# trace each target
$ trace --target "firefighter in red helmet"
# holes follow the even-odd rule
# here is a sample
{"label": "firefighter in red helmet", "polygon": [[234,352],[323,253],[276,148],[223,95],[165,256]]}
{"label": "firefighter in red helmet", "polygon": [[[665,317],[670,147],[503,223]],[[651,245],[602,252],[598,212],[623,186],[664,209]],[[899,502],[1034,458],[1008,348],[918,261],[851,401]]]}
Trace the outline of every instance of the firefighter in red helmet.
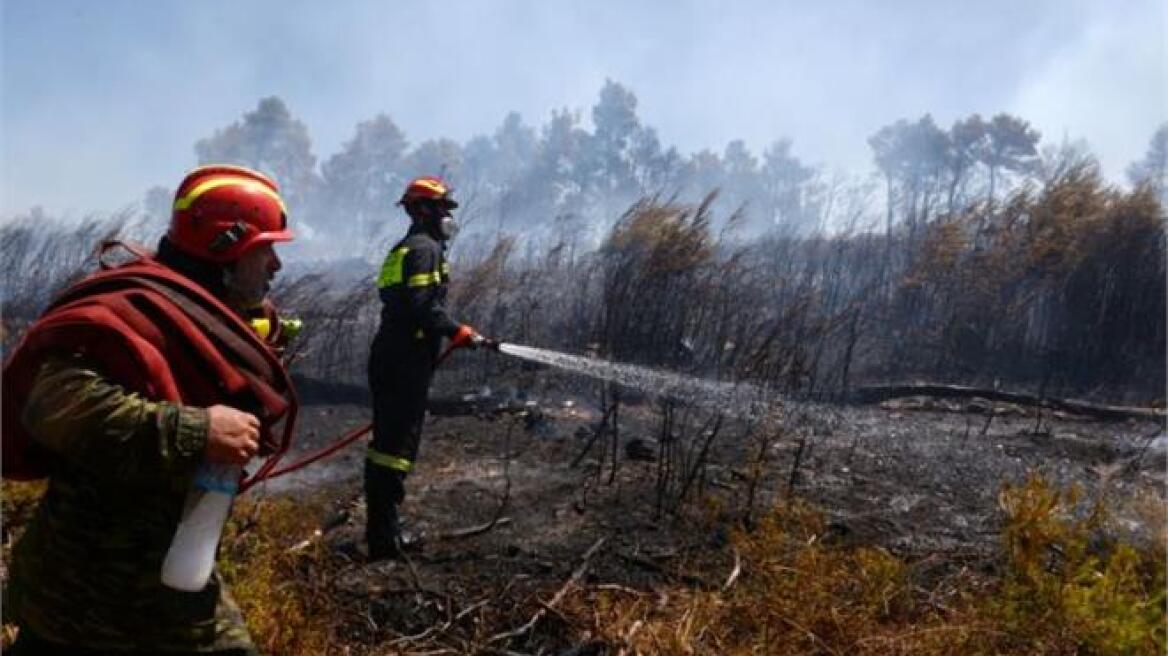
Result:
{"label": "firefighter in red helmet", "polygon": [[452,321],[445,308],[449,271],[445,255],[446,245],[458,230],[450,211],[458,207],[447,184],[438,177],[418,177],[408,184],[399,202],[412,222],[405,237],[389,251],[376,282],[383,306],[379,329],[371,347],[368,373],[373,405],[373,434],[365,465],[365,494],[367,506],[366,538],[370,560],[396,557],[406,544],[400,531],[398,507],[404,498],[404,480],[413,467],[417,455],[433,370],[443,337],[463,346],[477,347],[487,341],[472,328]]}
{"label": "firefighter in red helmet", "polygon": [[201,463],[240,466],[275,447],[270,430],[277,421],[294,421],[295,397],[288,375],[270,347],[247,324],[248,313],[262,304],[280,264],[272,244],[293,239],[276,183],[258,172],[236,166],[207,166],[190,171],[177,190],[170,227],[155,254],[92,274],[66,290],[29,329],[3,366],[3,432],[7,478],[9,444],[22,444],[24,476],[48,478],[48,489],[35,516],[13,549],[5,595],[5,618],[20,627],[11,654],[255,654],[256,650],[240,612],[216,572],[199,592],[173,590],[162,583],[162,566]]}

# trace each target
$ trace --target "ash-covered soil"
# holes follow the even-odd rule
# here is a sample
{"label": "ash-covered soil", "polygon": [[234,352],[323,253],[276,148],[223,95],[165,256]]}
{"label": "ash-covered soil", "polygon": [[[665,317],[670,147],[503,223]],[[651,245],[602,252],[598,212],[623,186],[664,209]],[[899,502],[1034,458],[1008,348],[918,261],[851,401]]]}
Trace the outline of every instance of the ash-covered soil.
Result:
{"label": "ash-covered soil", "polygon": [[[1163,426],[1148,422],[1101,422],[981,401],[953,403],[913,398],[877,406],[787,404],[776,423],[750,433],[741,421],[727,420],[711,446],[704,475],[694,485],[710,503],[690,503],[681,513],[658,512],[656,486],[660,462],[630,459],[627,442],[642,439],[642,456],[658,453],[660,409],[650,402],[621,405],[615,476],[611,438],[603,438],[573,467],[602,414],[585,399],[560,397],[527,402],[531,412],[429,417],[417,468],[407,481],[408,497],[402,509],[410,530],[425,535],[425,547],[405,562],[366,563],[352,547],[361,542],[364,518],[361,484],[363,441],[328,460],[263,486],[264,494],[323,492],[332,498],[333,516],[323,518],[320,536],[339,564],[331,591],[356,611],[345,633],[375,651],[444,620],[479,599],[475,622],[515,616],[517,607],[536,609],[569,576],[582,554],[601,537],[606,543],[589,562],[587,585],[648,591],[664,581],[717,588],[734,566],[726,545],[728,532],[746,512],[753,463],[761,449],[765,454],[755,496],[757,509],[791,493],[822,507],[830,521],[824,539],[882,546],[915,562],[930,562],[928,578],[943,576],[948,565],[994,568],[1001,519],[997,499],[1004,483],[1023,481],[1030,470],[1107,498],[1117,529],[1137,539],[1161,539],[1164,528],[1165,442]],[[302,410],[299,448],[314,446],[370,419],[363,404],[308,405]]]}

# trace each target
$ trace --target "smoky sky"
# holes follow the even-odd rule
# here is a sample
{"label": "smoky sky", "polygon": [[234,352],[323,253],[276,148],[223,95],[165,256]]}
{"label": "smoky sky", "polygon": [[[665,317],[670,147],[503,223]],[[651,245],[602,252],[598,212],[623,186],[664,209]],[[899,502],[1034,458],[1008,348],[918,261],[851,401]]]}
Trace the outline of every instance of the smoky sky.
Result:
{"label": "smoky sky", "polygon": [[1044,143],[1084,139],[1117,183],[1128,163],[1141,157],[1156,126],[1166,119],[1165,6],[1161,0],[912,1],[900,2],[562,2],[480,1],[417,3],[354,0],[337,3],[273,1],[3,0],[0,84],[0,218],[39,205],[51,212],[79,215],[129,206],[151,185],[172,186],[195,161],[193,143],[240,118],[263,97],[278,95],[309,128],[317,158],[326,159],[351,137],[356,123],[387,112],[414,143],[439,136],[460,140],[494,131],[508,111],[519,111],[528,125],[539,126],[557,109],[578,110],[585,121],[606,78],[620,83],[637,94],[639,118],[685,154],[743,139],[756,154],[778,138],[791,137],[797,157],[821,167],[863,175],[872,170],[867,137],[886,124],[931,113],[942,127],[970,114],[1016,113],[1042,131]]}

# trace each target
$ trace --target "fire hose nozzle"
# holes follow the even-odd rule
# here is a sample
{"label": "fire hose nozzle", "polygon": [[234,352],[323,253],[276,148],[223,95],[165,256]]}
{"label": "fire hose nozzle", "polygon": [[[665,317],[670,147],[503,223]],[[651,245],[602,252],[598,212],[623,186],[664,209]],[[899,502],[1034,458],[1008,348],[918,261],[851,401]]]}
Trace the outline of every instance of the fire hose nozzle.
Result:
{"label": "fire hose nozzle", "polygon": [[450,349],[463,348],[488,348],[492,350],[499,350],[499,341],[486,337],[480,334],[468,325],[461,325],[451,341]]}

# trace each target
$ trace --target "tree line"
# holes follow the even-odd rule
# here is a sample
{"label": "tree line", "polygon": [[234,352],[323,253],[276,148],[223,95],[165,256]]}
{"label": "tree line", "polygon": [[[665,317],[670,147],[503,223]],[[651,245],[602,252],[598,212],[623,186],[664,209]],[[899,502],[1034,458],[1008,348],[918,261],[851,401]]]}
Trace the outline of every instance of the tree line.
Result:
{"label": "tree line", "polygon": [[[528,125],[518,113],[507,114],[493,134],[475,136],[463,143],[441,137],[413,143],[387,113],[359,123],[339,151],[319,161],[308,129],[278,97],[263,98],[253,111],[194,144],[198,162],[233,162],[252,166],[276,176],[306,237],[296,248],[316,258],[358,253],[374,259],[381,242],[399,228],[392,202],[409,179],[423,172],[441,174],[453,183],[464,206],[461,217],[471,235],[515,234],[544,248],[570,236],[579,248],[595,247],[620,213],[639,198],[655,195],[696,203],[712,190],[720,190],[714,207],[723,218],[741,210],[737,231],[745,239],[770,233],[807,234],[855,228],[889,231],[905,223],[911,232],[941,214],[951,215],[981,205],[992,209],[1020,186],[1048,184],[1066,169],[1094,158],[1083,142],[1043,143],[1040,134],[1023,118],[1004,113],[986,118],[973,114],[943,128],[928,115],[883,126],[868,139],[877,175],[862,178],[830,173],[797,157],[791,138],[777,138],[758,155],[741,140],[730,141],[720,153],[709,149],[686,155],[661,143],[656,130],[639,119],[635,93],[610,79],[589,111],[557,110],[539,128]],[[1147,183],[1164,200],[1168,151],[1168,124],[1154,133],[1145,157],[1131,164],[1127,174],[1132,185]],[[147,192],[146,211],[165,217],[170,191],[158,187]]]}
{"label": "tree line", "polygon": [[[718,378],[758,380],[792,393],[838,396],[859,382],[923,377],[952,382],[1012,383],[1110,399],[1161,397],[1164,385],[1164,207],[1168,161],[1168,124],[1155,131],[1146,155],[1127,170],[1133,186],[1125,190],[1104,181],[1094,158],[1083,143],[1046,144],[1024,119],[1006,114],[966,117],[943,129],[929,115],[884,126],[868,139],[878,175],[870,179],[832,177],[794,156],[790,139],[778,139],[758,157],[741,141],[683,157],[638,118],[633,92],[609,80],[590,112],[590,127],[577,112],[557,111],[537,131],[512,112],[493,134],[459,142],[443,138],[412,144],[387,114],[360,123],[343,148],[318,164],[307,129],[278,97],[261,100],[256,109],[194,145],[199,162],[228,161],[260,168],[279,179],[302,236],[299,254],[325,259],[318,272],[288,283],[287,301],[328,328],[301,366],[321,377],[362,379],[363,355],[376,313],[369,283],[330,284],[338,257],[362,257],[370,268],[403,229],[392,203],[409,178],[424,172],[442,174],[455,184],[468,230],[455,241],[454,312],[505,338],[683,369]],[[143,216],[90,220],[71,238],[72,229],[29,216],[4,225],[6,341],[53,287],[42,281],[69,278],[84,263],[87,245],[98,232],[157,233],[169,210],[170,192],[160,188],[148,191]],[[21,285],[25,266],[43,270],[37,285]]]}

